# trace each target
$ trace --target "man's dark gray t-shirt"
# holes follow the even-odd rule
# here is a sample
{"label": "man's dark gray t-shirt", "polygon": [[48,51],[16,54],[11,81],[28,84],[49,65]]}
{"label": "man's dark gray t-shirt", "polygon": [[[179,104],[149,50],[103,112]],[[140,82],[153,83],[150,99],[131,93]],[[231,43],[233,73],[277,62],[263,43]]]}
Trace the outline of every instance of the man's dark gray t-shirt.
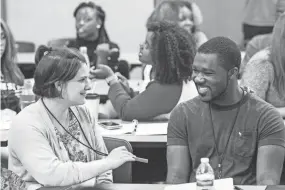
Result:
{"label": "man's dark gray t-shirt", "polygon": [[[222,163],[222,178],[232,177],[234,180],[234,184],[245,184],[247,185],[256,184],[256,165],[257,151],[259,147],[267,145],[276,145],[285,147],[285,131],[284,122],[280,115],[274,107],[250,93],[246,93],[243,99],[240,103],[240,108],[234,128],[224,155],[224,159]],[[172,112],[168,125],[167,146],[174,145],[188,146],[191,159],[191,164],[192,168],[189,182],[195,182],[195,176],[196,170],[200,163],[200,158],[205,157],[209,157],[211,165],[215,171],[216,179],[218,172],[218,167],[219,158],[216,151],[209,109],[209,103],[201,101],[199,97],[180,104]],[[230,134],[233,121],[238,109],[239,103],[229,106],[224,106],[212,105],[212,115],[214,131],[219,153],[223,152]]]}

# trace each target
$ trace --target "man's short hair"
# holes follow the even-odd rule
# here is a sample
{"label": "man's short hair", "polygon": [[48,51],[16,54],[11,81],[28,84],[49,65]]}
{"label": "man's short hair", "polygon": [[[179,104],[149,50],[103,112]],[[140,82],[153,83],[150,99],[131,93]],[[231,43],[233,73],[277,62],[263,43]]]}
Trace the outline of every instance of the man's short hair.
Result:
{"label": "man's short hair", "polygon": [[235,67],[240,68],[241,60],[241,53],[238,47],[235,42],[228,38],[224,37],[216,37],[209,40],[200,46],[198,50],[198,53],[207,54],[216,54],[218,58],[222,63],[223,61],[223,67],[228,70],[233,68]]}

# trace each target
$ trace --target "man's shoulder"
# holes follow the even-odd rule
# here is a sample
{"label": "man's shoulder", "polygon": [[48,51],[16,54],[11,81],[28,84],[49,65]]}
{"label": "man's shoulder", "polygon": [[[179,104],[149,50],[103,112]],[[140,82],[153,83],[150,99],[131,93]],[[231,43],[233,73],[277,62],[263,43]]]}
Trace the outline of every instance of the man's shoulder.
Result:
{"label": "man's shoulder", "polygon": [[202,101],[201,100],[199,96],[196,96],[196,97],[187,101],[181,103],[176,106],[175,109],[182,111],[182,112],[188,116],[195,114],[193,115],[195,115],[200,113],[202,109],[206,109],[205,108],[206,103]]}
{"label": "man's shoulder", "polygon": [[258,113],[259,117],[265,117],[265,118],[273,116],[281,117],[279,113],[274,106],[265,101],[253,93],[250,93],[249,96],[249,101],[251,110],[257,113]]}

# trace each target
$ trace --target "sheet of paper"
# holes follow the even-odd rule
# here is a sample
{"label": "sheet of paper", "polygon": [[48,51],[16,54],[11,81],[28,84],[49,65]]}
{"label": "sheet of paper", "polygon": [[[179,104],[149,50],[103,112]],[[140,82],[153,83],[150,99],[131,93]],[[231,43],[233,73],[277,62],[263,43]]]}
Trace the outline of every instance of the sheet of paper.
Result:
{"label": "sheet of paper", "polygon": [[[214,184],[215,190],[233,190],[234,188],[233,183],[233,179],[231,178],[227,178],[223,179],[215,180]],[[196,183],[188,183],[184,184],[174,185],[166,186],[164,190],[196,190]]]}
{"label": "sheet of paper", "polygon": [[166,135],[167,133],[167,129],[168,123],[166,122],[158,122],[156,123],[139,123],[136,130],[136,135]]}

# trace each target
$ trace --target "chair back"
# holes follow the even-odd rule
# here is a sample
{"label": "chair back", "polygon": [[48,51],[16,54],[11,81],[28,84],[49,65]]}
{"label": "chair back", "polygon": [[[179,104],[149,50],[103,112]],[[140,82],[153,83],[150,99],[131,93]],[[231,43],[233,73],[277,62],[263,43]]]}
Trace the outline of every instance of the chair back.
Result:
{"label": "chair back", "polygon": [[75,39],[73,38],[58,38],[60,39],[55,39],[48,41],[47,46],[51,47],[55,47],[59,48],[66,47],[68,44],[70,40]]}
{"label": "chair back", "polygon": [[[131,162],[127,162],[119,167],[117,169],[113,170],[113,179],[114,183],[132,183],[132,164]],[[109,137],[103,137],[105,144],[107,148],[108,152],[110,152],[115,148],[122,146],[125,146],[128,151],[132,153],[133,151],[131,144],[128,141],[121,139]]]}
{"label": "chair back", "polygon": [[17,41],[16,40],[16,44],[17,52],[20,53],[31,53],[35,52],[35,50],[36,48],[34,43],[33,42]]}

